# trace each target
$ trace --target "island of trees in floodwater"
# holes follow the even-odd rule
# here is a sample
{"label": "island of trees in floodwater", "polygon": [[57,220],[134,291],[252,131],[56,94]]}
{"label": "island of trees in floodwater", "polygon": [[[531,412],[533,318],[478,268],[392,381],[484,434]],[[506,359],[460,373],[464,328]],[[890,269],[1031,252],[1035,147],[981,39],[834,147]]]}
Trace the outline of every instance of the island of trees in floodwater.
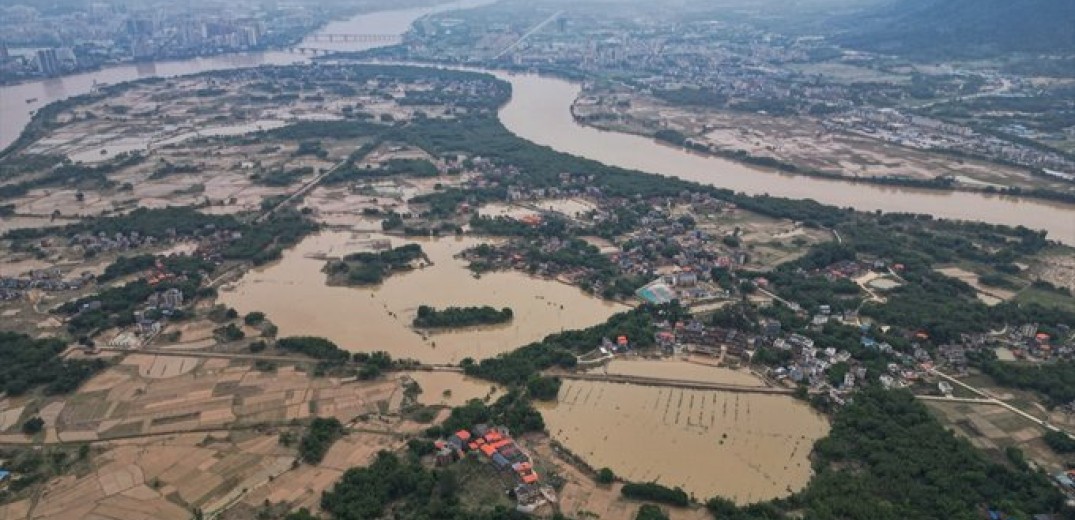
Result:
{"label": "island of trees in floodwater", "polygon": [[459,307],[449,307],[439,310],[430,306],[423,305],[418,308],[417,316],[413,321],[414,326],[420,328],[457,328],[482,325],[493,325],[506,323],[512,320],[513,312],[511,308],[505,307],[499,310],[489,306]]}
{"label": "island of trees in floodwater", "polygon": [[426,256],[419,244],[408,244],[380,252],[363,252],[347,255],[341,260],[329,262],[323,270],[328,274],[330,285],[374,285],[382,283],[384,279],[393,273],[413,270],[413,262]]}

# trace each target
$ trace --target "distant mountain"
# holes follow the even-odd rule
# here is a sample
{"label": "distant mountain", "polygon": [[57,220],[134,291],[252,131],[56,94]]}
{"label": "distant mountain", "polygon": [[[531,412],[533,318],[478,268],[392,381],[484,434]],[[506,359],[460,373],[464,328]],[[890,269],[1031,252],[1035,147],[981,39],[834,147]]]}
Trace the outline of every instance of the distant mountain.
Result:
{"label": "distant mountain", "polygon": [[1075,54],[1075,0],[892,0],[852,15],[832,20],[832,28],[840,31],[835,40],[849,47],[891,54],[942,57],[980,57],[1012,52],[1052,54]]}

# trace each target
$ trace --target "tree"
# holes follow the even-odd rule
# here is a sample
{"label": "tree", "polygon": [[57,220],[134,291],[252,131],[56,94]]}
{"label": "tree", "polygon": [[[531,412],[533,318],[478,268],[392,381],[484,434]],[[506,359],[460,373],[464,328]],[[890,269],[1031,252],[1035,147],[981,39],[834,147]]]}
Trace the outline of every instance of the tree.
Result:
{"label": "tree", "polygon": [[671,488],[652,482],[646,483],[627,483],[621,488],[621,492],[625,497],[640,500],[646,500],[668,504],[682,507],[686,506],[690,503],[690,499],[686,492],[679,487]]}
{"label": "tree", "polygon": [[301,440],[299,450],[300,455],[305,462],[312,464],[317,464],[321,462],[324,456],[335,442],[344,434],[344,426],[335,418],[315,418]]}
{"label": "tree", "polygon": [[25,422],[22,426],[22,431],[25,435],[30,436],[36,435],[42,431],[45,424],[43,419],[39,416],[35,416]]}
{"label": "tree", "polygon": [[262,323],[265,319],[266,315],[262,312],[254,311],[245,315],[244,322],[246,325],[255,326]]}
{"label": "tree", "polygon": [[737,514],[739,509],[732,500],[717,496],[709,499],[706,503],[706,508],[715,518],[720,519],[730,518]]}
{"label": "tree", "polygon": [[1048,446],[1055,452],[1059,454],[1065,454],[1075,452],[1075,440],[1067,434],[1063,432],[1050,430],[1044,434],[1043,439]]}
{"label": "tree", "polygon": [[597,482],[603,484],[610,484],[614,481],[615,477],[614,473],[609,467],[604,467],[597,471],[596,480]]}
{"label": "tree", "polygon": [[530,397],[537,400],[548,401],[555,401],[562,384],[561,378],[553,377],[534,376],[527,383],[527,391]]}
{"label": "tree", "polygon": [[285,520],[318,520],[318,517],[314,516],[307,508],[302,508],[297,511],[289,513],[285,518]]}
{"label": "tree", "polygon": [[643,504],[635,516],[635,520],[668,520],[669,516],[658,506],[651,504]]}

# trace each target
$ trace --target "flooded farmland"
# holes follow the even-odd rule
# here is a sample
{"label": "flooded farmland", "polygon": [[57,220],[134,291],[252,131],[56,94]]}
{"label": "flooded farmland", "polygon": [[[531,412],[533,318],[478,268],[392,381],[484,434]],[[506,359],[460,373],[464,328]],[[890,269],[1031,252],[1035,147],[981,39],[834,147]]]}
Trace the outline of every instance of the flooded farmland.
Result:
{"label": "flooded farmland", "polygon": [[650,378],[686,381],[711,382],[731,384],[742,386],[765,386],[764,382],[745,370],[738,370],[715,366],[699,361],[677,359],[661,360],[633,360],[615,359],[595,371],[607,374],[618,375],[638,376]]}
{"label": "flooded farmland", "polygon": [[494,383],[469,377],[457,372],[437,372],[415,371],[406,373],[407,377],[418,383],[422,391],[418,398],[419,402],[426,405],[462,406],[472,399],[493,400],[503,394]]}
{"label": "flooded farmland", "polygon": [[[583,328],[603,322],[614,313],[628,309],[622,305],[605,302],[571,286],[554,281],[534,278],[515,272],[495,272],[476,278],[455,255],[483,241],[478,238],[405,239],[344,231],[327,231],[310,237],[286,252],[280,262],[247,273],[237,284],[220,292],[220,301],[244,313],[261,310],[279,327],[279,336],[312,335],[325,337],[352,351],[388,350],[396,358],[412,358],[431,363],[456,363],[467,357],[478,359],[494,356],[560,331]],[[327,287],[322,271],[326,259],[368,249],[373,239],[389,239],[393,248],[408,243],[419,243],[434,265],[389,277],[382,285],[369,287]],[[421,304],[439,307],[488,305],[513,308],[514,320],[505,325],[464,329],[421,335],[409,326]]]}
{"label": "flooded farmland", "polygon": [[540,406],[548,428],[554,438],[595,468],[608,467],[621,477],[638,482],[655,481],[668,486],[679,486],[700,499],[720,495],[742,504],[785,496],[804,487],[812,475],[808,457],[815,441],[827,434],[829,427],[825,419],[806,405],[790,397],[729,392],[693,390],[583,381],[565,381],[558,402]]}

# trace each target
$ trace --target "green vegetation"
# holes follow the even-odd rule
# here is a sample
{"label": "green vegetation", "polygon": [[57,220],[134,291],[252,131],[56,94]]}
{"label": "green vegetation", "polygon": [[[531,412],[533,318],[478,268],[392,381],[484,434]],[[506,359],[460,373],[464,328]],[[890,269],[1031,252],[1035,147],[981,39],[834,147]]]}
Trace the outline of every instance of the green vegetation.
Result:
{"label": "green vegetation", "polygon": [[545,426],[542,416],[534,407],[525,394],[513,388],[491,405],[487,405],[481,401],[476,399],[469,401],[463,406],[454,408],[446,421],[439,426],[432,427],[425,432],[432,437],[441,437],[462,429],[469,429],[478,424],[494,424],[506,426],[510,431],[517,435],[530,432],[542,432]]}
{"label": "green vegetation", "polygon": [[898,3],[881,3],[856,15],[846,17],[831,26],[843,29],[836,41],[847,46],[884,53],[933,59],[960,57],[982,57],[1018,52],[1064,55],[1075,51],[1075,42],[1071,37],[1071,20],[1075,18],[1075,6],[1062,0],[1027,0],[1017,3],[1000,0],[909,0]]}
{"label": "green vegetation", "polygon": [[341,261],[333,261],[328,263],[323,270],[328,273],[330,282],[351,285],[370,285],[382,283],[385,278],[392,273],[410,270],[412,262],[425,256],[419,244],[408,244],[385,251],[375,253],[367,252],[356,253],[345,256]]}
{"label": "green vegetation", "polygon": [[335,418],[319,418],[314,419],[300,442],[299,453],[303,461],[310,464],[319,464],[333,444],[345,433],[343,425]]}
{"label": "green vegetation", "polygon": [[120,256],[96,278],[99,283],[109,282],[121,277],[149,270],[155,267],[158,262],[170,273],[178,275],[196,275],[202,272],[211,272],[216,268],[212,263],[197,257],[184,255],[158,256],[150,254],[131,256]]}
{"label": "green vegetation", "polygon": [[245,338],[245,334],[235,323],[230,323],[227,325],[213,330],[214,335],[220,342],[231,342],[240,340]]}
{"label": "green vegetation", "polygon": [[376,167],[368,166],[364,168],[351,164],[336,170],[326,178],[325,182],[329,184],[351,182],[367,179],[374,179],[397,176],[436,177],[439,172],[436,166],[430,161],[423,159],[391,159],[383,164]]}
{"label": "green vegetation", "polygon": [[190,207],[169,207],[154,209],[140,208],[123,215],[94,218],[57,228],[25,228],[8,231],[5,237],[11,239],[34,239],[54,235],[71,237],[79,233],[103,234],[110,236],[119,233],[127,235],[136,232],[143,236],[149,236],[161,238],[172,232],[179,236],[194,236],[212,230],[237,230],[242,226],[233,216],[206,215]]}
{"label": "green vegetation", "polygon": [[393,366],[393,361],[390,355],[384,351],[376,351],[372,353],[357,353],[353,356],[355,361],[363,364],[357,375],[360,380],[369,380],[377,378],[385,371]]}
{"label": "green vegetation", "polygon": [[21,430],[24,435],[31,436],[38,434],[43,430],[45,423],[42,417],[36,416],[29,419],[23,423]]}
{"label": "green vegetation", "polygon": [[423,328],[456,328],[480,325],[492,325],[506,323],[512,320],[513,312],[509,307],[498,310],[490,306],[474,307],[448,307],[444,309],[438,309],[423,305],[418,308],[417,314],[412,324],[416,327]]}
{"label": "green vegetation", "polygon": [[1075,439],[1063,432],[1059,431],[1049,430],[1044,434],[1043,439],[1046,444],[1055,452],[1059,454],[1066,454],[1075,452]]}
{"label": "green vegetation", "polygon": [[224,249],[223,254],[225,258],[238,260],[250,260],[256,265],[261,265],[280,258],[283,250],[298,243],[304,237],[317,229],[317,224],[307,219],[298,212],[290,210],[276,212],[265,221],[247,226],[243,229],[241,238],[232,242]]}
{"label": "green vegetation", "polygon": [[139,164],[145,160],[145,156],[138,154],[123,153],[106,163],[94,166],[75,164],[65,160],[61,164],[30,180],[7,184],[0,186],[0,199],[12,198],[25,195],[32,189],[58,185],[63,185],[81,188],[87,187],[100,188],[112,187],[113,183],[108,179],[108,175],[128,167]]}
{"label": "green vegetation", "polygon": [[[713,90],[694,88],[681,88],[673,90],[667,89],[653,91],[654,96],[673,105],[688,105],[714,107],[721,107],[725,106],[728,100],[727,96],[719,93]],[[684,140],[679,140],[663,139],[659,134],[657,138],[681,145]],[[669,132],[667,129],[660,132]]]}
{"label": "green vegetation", "polygon": [[508,385],[530,380],[539,371],[555,366],[572,369],[577,363],[577,355],[592,350],[598,346],[603,338],[613,338],[626,334],[636,348],[645,348],[654,345],[654,319],[666,319],[674,321],[685,316],[685,310],[674,304],[660,306],[644,304],[629,311],[613,315],[606,323],[580,330],[567,331],[548,336],[540,342],[530,344],[510,352],[476,362],[468,359],[461,363],[466,374]]}
{"label": "green vegetation", "polygon": [[604,467],[597,471],[596,480],[598,483],[605,484],[611,484],[615,480],[615,476],[612,470],[608,467]]}
{"label": "green vegetation", "polygon": [[97,277],[98,282],[107,282],[123,276],[147,270],[155,266],[156,260],[156,256],[149,254],[133,256],[119,256],[113,263],[106,267],[102,274]]}
{"label": "green vegetation", "polygon": [[1075,361],[1060,361],[1053,363],[1028,365],[1011,362],[1003,362],[996,359],[992,353],[986,353],[973,358],[979,368],[1001,386],[1033,391],[1044,397],[1049,404],[1054,406],[1072,403],[1075,399]]}
{"label": "green vegetation", "polygon": [[262,324],[265,320],[266,317],[264,313],[259,311],[252,311],[244,316],[244,324],[251,326],[256,326]]}
{"label": "green vegetation", "polygon": [[562,384],[562,379],[555,377],[532,377],[527,383],[526,387],[528,395],[533,399],[545,401],[555,401],[557,397]]}
{"label": "green vegetation", "polygon": [[259,184],[272,187],[285,187],[290,186],[304,177],[312,175],[314,171],[313,167],[308,166],[304,167],[287,169],[282,168],[262,173],[255,174],[250,177]]}
{"label": "green vegetation", "polygon": [[636,515],[634,520],[669,520],[669,516],[658,506],[651,504],[643,504]]}
{"label": "green vegetation", "polygon": [[687,137],[679,131],[668,129],[657,130],[655,134],[655,138],[660,141],[661,141],[678,146],[682,146],[686,144]]}
{"label": "green vegetation", "polygon": [[299,353],[309,357],[330,362],[342,363],[351,359],[351,354],[344,350],[339,348],[336,344],[326,339],[318,337],[300,336],[302,337],[289,337],[279,339],[276,344],[280,349]]}
{"label": "green vegetation", "polygon": [[489,511],[468,511],[461,503],[458,495],[465,483],[459,482],[452,470],[432,471],[413,459],[401,459],[393,453],[381,451],[368,467],[349,469],[331,490],[324,493],[321,502],[321,508],[338,520],[361,520],[385,517],[390,508],[392,518],[405,519],[471,520],[525,520],[530,516],[499,506]]}
{"label": "green vegetation", "polygon": [[1003,511],[1003,518],[1029,518],[1034,514],[1061,511],[1064,497],[1049,482],[1047,477],[1023,464],[1007,465],[991,461],[967,442],[945,429],[913,395],[905,391],[888,391],[874,388],[857,393],[852,403],[836,413],[830,435],[815,444],[817,474],[805,490],[783,501],[757,504],[740,508],[725,499],[711,499],[706,505],[717,518],[731,520],[802,518],[859,520],[881,520],[946,518],[976,520],[989,508]]}
{"label": "green vegetation", "polygon": [[686,492],[679,487],[669,488],[653,482],[646,483],[627,483],[620,489],[624,497],[639,500],[644,500],[668,504],[681,507],[686,506],[690,503],[690,499]]}
{"label": "green vegetation", "polygon": [[[67,329],[73,334],[89,334],[104,328],[130,325],[134,323],[134,311],[153,294],[175,288],[188,295],[195,293],[200,283],[200,276],[194,275],[184,278],[177,278],[152,285],[143,278],[121,286],[106,289],[97,294],[70,301],[58,307],[55,312],[68,316]],[[180,310],[174,310],[169,317],[174,320],[182,319],[187,316]],[[147,318],[159,317],[161,311],[147,312]]]}
{"label": "green vegetation", "polygon": [[68,393],[74,390],[95,373],[105,368],[106,363],[98,358],[92,361],[76,360],[65,360],[58,357],[67,347],[62,340],[54,338],[36,339],[17,333],[0,331],[0,359],[4,359],[0,366],[0,390],[10,396],[20,395],[38,386],[44,386],[44,392],[49,395]]}

